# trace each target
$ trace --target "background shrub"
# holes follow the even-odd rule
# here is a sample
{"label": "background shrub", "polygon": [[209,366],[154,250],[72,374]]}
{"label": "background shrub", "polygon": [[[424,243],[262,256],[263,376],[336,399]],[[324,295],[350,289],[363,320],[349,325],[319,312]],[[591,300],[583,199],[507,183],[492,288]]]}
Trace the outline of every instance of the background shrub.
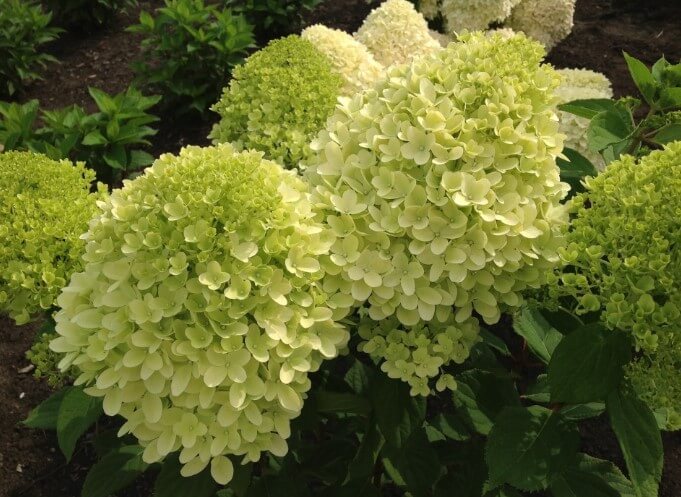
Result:
{"label": "background shrub", "polygon": [[27,0],[0,0],[0,96],[11,96],[23,88],[25,84],[40,78],[39,69],[44,68],[47,63],[57,61],[51,56],[41,52],[41,46],[57,38],[59,30],[49,26],[52,16],[43,12],[39,5]]}
{"label": "background shrub", "polygon": [[51,308],[57,295],[67,283],[72,273],[81,267],[81,257],[85,242],[79,236],[87,230],[88,223],[96,210],[95,202],[101,195],[89,192],[95,175],[81,163],[73,164],[68,160],[56,161],[32,152],[9,151],[0,154],[0,238],[4,241],[0,246],[0,311],[5,312],[19,324],[25,323],[40,312]]}
{"label": "background shrub", "polygon": [[133,7],[137,5],[137,0],[45,0],[45,4],[52,13],[54,21],[57,25],[80,31],[90,31],[109,22],[115,18],[116,13],[128,7]]}
{"label": "background shrub", "polygon": [[342,77],[333,70],[330,60],[308,41],[294,35],[271,42],[267,47],[247,58],[246,63],[234,69],[234,78],[225,90],[221,99],[211,108],[221,116],[220,122],[214,126],[210,136],[217,143],[231,142],[239,148],[250,148],[264,152],[266,157],[291,168],[310,155],[309,141],[323,126],[327,118],[332,112],[343,83]]}
{"label": "background shrub", "polygon": [[260,40],[269,40],[284,35],[294,33],[299,30],[303,15],[323,2],[325,0],[224,0],[224,5],[244,15],[255,28],[255,32]]}
{"label": "background shrub", "polygon": [[230,9],[221,10],[213,5],[207,5],[201,0],[165,0],[165,7],[158,9],[154,16],[146,12],[140,14],[140,23],[128,29],[144,35],[141,58],[134,65],[138,81],[163,96],[163,106],[173,108],[173,112],[182,113],[192,110],[202,113],[218,98],[223,87],[228,83],[233,67],[241,62],[249,49],[254,46],[252,27],[243,16],[234,15]]}

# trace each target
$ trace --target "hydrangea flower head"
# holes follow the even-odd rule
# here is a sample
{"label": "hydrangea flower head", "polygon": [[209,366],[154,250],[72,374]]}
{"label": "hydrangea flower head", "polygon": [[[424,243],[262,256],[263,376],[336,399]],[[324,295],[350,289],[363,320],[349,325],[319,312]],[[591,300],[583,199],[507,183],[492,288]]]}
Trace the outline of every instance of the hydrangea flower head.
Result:
{"label": "hydrangea flower head", "polygon": [[572,32],[576,0],[522,0],[512,11],[505,24],[516,31],[520,31],[541,42],[549,51]]}
{"label": "hydrangea flower head", "polygon": [[[605,75],[597,72],[585,69],[560,69],[556,71],[562,76],[562,83],[555,92],[560,104],[583,99],[608,99],[613,97],[611,83]],[[586,157],[600,170],[605,167],[605,163],[601,155],[588,149],[587,132],[591,120],[563,111],[559,111],[560,131],[566,135],[565,145],[576,150]]]}
{"label": "hydrangea flower head", "polygon": [[[674,142],[664,150],[652,152],[638,162],[630,155],[609,164],[603,173],[585,180],[586,191],[575,196],[570,203],[573,219],[567,238],[567,244],[560,252],[563,266],[548,289],[551,302],[571,297],[577,313],[601,312],[601,319],[609,328],[630,333],[643,357],[635,368],[643,382],[656,381],[656,387],[641,392],[650,399],[665,399],[662,407],[674,407],[678,421],[681,398],[681,384],[667,384],[661,371],[681,362],[681,344],[679,328],[681,321],[681,251],[678,246],[680,236],[681,200],[678,193],[681,188],[681,142]],[[670,383],[679,380],[681,375],[666,375]],[[657,372],[644,378],[648,369]]]}
{"label": "hydrangea flower head", "polygon": [[35,152],[10,152],[0,153],[0,259],[0,312],[5,312],[20,325],[26,323],[42,311],[49,310],[62,287],[66,284],[72,272],[81,268],[80,256],[85,244],[79,236],[87,230],[88,222],[97,210],[96,203],[103,193],[90,193],[90,186],[96,175],[82,163],[73,164],[67,160],[55,161]]}
{"label": "hydrangea flower head", "polygon": [[[560,80],[551,67],[542,65],[543,48],[522,34],[509,39],[477,33],[462,35],[462,40],[435,54],[389,70],[386,78],[353,99],[344,99],[312,146],[318,152],[306,172],[313,187],[313,200],[336,237],[330,256],[321,258],[327,271],[323,288],[333,295],[328,302],[337,309],[361,307],[373,321],[393,320],[391,327],[412,335],[399,346],[388,344],[401,334],[387,333],[384,342],[369,339],[370,334],[386,335],[379,325],[363,327],[364,349],[391,362],[398,356],[407,361],[417,349],[442,357],[442,364],[465,358],[478,330],[474,310],[488,323],[497,322],[503,309],[520,306],[522,290],[540,285],[557,260],[566,218],[560,203],[568,188],[560,182],[556,159],[562,148],[552,93]],[[438,375],[439,367],[414,370],[412,392],[424,393],[423,381]],[[447,344],[447,353],[433,349],[440,339]],[[397,348],[402,351],[394,357],[390,350]]]}
{"label": "hydrangea flower head", "polygon": [[494,22],[502,22],[509,16],[512,10],[521,0],[442,0],[440,10],[444,19],[446,30],[451,33],[457,33],[467,30],[485,30]]}
{"label": "hydrangea flower head", "polygon": [[341,30],[329,28],[320,24],[316,24],[305,29],[301,34],[301,38],[310,41],[317,49],[328,57],[337,73],[343,77],[344,83],[342,94],[351,95],[371,85],[383,75],[384,69],[382,65],[376,61],[366,47],[357,41],[349,34]]}
{"label": "hydrangea flower head", "polygon": [[264,152],[266,159],[274,160],[289,168],[296,167],[298,163],[309,155],[308,143],[323,126],[328,116],[332,112],[343,83],[341,76],[335,71],[329,58],[314,47],[312,43],[297,36],[290,36],[270,42],[268,46],[252,55],[241,65],[235,68],[231,82],[224,90],[221,100],[211,108],[221,116],[220,122],[214,126],[210,136],[215,143],[231,143],[239,149],[253,149]]}
{"label": "hydrangea flower head", "polygon": [[316,370],[324,359],[333,358],[349,339],[346,331],[335,322],[319,282],[324,273],[317,259],[333,241],[314,219],[306,186],[298,177],[253,151],[236,153],[230,144],[207,148],[187,147],[177,156],[163,154],[144,174],[114,192],[88,230],[84,272],[76,273],[57,300],[61,309],[56,316],[58,338],[51,342],[51,349],[64,355],[60,368],[74,367],[79,373],[75,383],[86,385],[87,394],[102,397],[105,413],[127,419],[120,433],[132,433],[145,447],[143,457],[146,462],[159,461],[172,452],[179,452],[183,476],[191,476],[210,465],[213,478],[223,485],[233,477],[232,454],[245,461],[257,461],[264,450],[280,456],[286,452],[290,420],[299,414],[310,383],[308,373]]}
{"label": "hydrangea flower head", "polygon": [[406,63],[417,57],[435,52],[441,49],[439,42],[431,37],[426,20],[415,8],[413,4],[406,0],[387,0],[369,14],[358,31],[354,34],[355,39],[365,45],[374,56],[377,61],[385,66]]}

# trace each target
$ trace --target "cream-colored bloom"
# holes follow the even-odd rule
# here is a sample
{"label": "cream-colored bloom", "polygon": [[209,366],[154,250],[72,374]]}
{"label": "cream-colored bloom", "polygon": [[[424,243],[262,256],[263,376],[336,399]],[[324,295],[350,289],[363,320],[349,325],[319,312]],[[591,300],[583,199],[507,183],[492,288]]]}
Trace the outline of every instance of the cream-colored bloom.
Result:
{"label": "cream-colored bloom", "polygon": [[573,27],[573,20],[576,0],[522,0],[513,10],[505,24],[514,30],[523,32],[529,36],[543,43],[548,51],[569,35]]}
{"label": "cream-colored bloom", "polygon": [[459,33],[465,30],[485,30],[494,22],[502,22],[510,15],[511,11],[521,0],[442,0],[441,8],[441,12],[445,22],[445,27],[448,32],[453,33]]}

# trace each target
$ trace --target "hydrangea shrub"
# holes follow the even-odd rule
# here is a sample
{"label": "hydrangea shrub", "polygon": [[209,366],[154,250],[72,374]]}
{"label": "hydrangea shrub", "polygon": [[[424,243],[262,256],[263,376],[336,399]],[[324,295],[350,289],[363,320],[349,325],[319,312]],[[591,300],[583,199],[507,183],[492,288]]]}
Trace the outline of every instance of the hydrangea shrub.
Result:
{"label": "hydrangea shrub", "polygon": [[88,229],[88,222],[97,210],[96,203],[101,194],[90,192],[90,187],[96,175],[82,163],[74,164],[67,160],[56,161],[38,153],[10,151],[0,154],[0,239],[4,240],[0,245],[0,312],[7,313],[18,324],[25,324],[42,311],[50,309],[62,287],[66,285],[72,273],[82,267],[80,258],[85,245],[79,236]]}
{"label": "hydrangea shrub", "polygon": [[451,33],[457,33],[467,30],[486,30],[493,22],[502,22],[509,16],[512,10],[521,0],[442,0],[440,10],[444,20],[446,30]]}
{"label": "hydrangea shrub", "polygon": [[638,391],[656,408],[672,412],[676,428],[680,428],[679,408],[681,399],[681,374],[666,374],[678,366],[681,356],[681,343],[678,326],[681,319],[681,252],[679,248],[681,204],[678,193],[681,186],[681,142],[674,142],[663,151],[656,151],[638,161],[629,155],[609,164],[603,173],[585,180],[586,191],[575,196],[569,204],[573,218],[565,247],[559,251],[563,266],[548,288],[551,301],[568,298],[576,303],[576,313],[601,312],[602,321],[610,328],[631,333],[637,350],[641,351],[642,357],[630,370],[635,384],[646,386]]}
{"label": "hydrangea shrub", "polygon": [[312,146],[318,153],[305,173],[314,187],[313,199],[336,238],[329,256],[322,259],[327,272],[323,288],[334,295],[328,302],[337,309],[363,307],[366,315],[377,323],[362,326],[363,350],[387,361],[386,370],[407,368],[399,376],[412,385],[412,393],[428,393],[427,380],[439,375],[440,367],[453,360],[461,363],[476,340],[478,322],[473,310],[489,324],[498,321],[502,310],[520,305],[523,290],[540,285],[557,261],[565,217],[561,203],[568,186],[560,182],[556,159],[562,149],[552,92],[560,81],[553,68],[542,64],[543,47],[522,35],[507,39],[500,35],[468,34],[438,53],[389,70],[387,77],[363,93],[342,102]]}
{"label": "hydrangea shrub", "polygon": [[177,156],[163,154],[144,174],[113,193],[86,235],[85,270],[75,274],[58,299],[61,310],[55,315],[58,338],[51,343],[52,350],[64,354],[60,368],[77,368],[76,384],[87,384],[86,393],[103,398],[104,412],[127,419],[120,433],[133,433],[144,447],[143,459],[150,463],[178,451],[184,477],[198,473],[209,465],[214,479],[224,485],[233,477],[232,455],[244,462],[258,460],[263,450],[279,456],[286,453],[291,420],[299,414],[310,383],[308,373],[316,370],[324,359],[335,357],[348,340],[348,333],[332,319],[333,312],[319,283],[324,273],[318,259],[333,241],[314,218],[305,182],[253,151],[236,153],[230,144],[207,148],[187,147]]}
{"label": "hydrangea shrub", "polygon": [[[606,76],[600,73],[586,69],[560,69],[556,71],[562,76],[562,83],[555,92],[560,104],[567,103],[575,100],[590,99],[609,99],[613,97],[611,83]],[[587,132],[591,120],[563,111],[558,111],[560,123],[560,131],[566,135],[565,145],[576,150],[586,157],[601,171],[605,166],[605,162],[600,154],[589,149],[587,141]]]}
{"label": "hydrangea shrub", "polygon": [[342,76],[344,83],[341,93],[351,95],[371,85],[383,75],[384,69],[382,65],[376,61],[368,49],[345,32],[337,29],[332,29],[320,24],[316,24],[302,31],[301,38],[309,41],[321,52],[329,58],[336,72]]}
{"label": "hydrangea shrub", "polygon": [[521,31],[544,44],[547,50],[550,50],[571,33],[573,26],[573,22],[576,0],[522,0],[513,10],[505,25],[516,31]]}
{"label": "hydrangea shrub", "polygon": [[309,142],[324,125],[327,118],[332,112],[343,83],[341,76],[333,70],[332,62],[309,41],[294,35],[272,41],[268,46],[249,57],[244,64],[235,68],[230,84],[224,91],[221,100],[211,108],[221,116],[220,122],[214,126],[210,136],[215,143],[231,143],[239,149],[253,149],[263,152],[267,159],[274,160],[290,168],[295,167],[310,155]]}
{"label": "hydrangea shrub", "polygon": [[406,0],[387,0],[369,14],[353,37],[366,46],[378,62],[385,66],[406,63],[417,57],[437,52],[441,48],[440,43],[431,36],[425,18],[415,9],[413,4]]}

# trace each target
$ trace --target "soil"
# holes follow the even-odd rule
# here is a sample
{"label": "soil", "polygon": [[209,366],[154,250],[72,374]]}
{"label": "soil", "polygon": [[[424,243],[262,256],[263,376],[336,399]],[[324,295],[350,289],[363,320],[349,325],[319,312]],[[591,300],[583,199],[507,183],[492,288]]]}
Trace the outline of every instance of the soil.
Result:
{"label": "soil", "polygon": [[[78,497],[86,471],[94,458],[81,448],[67,465],[58,450],[53,433],[25,428],[20,423],[30,410],[50,394],[50,388],[30,375],[19,372],[28,364],[24,354],[31,344],[36,326],[15,327],[7,318],[0,318],[0,404],[3,410],[0,420],[0,497]],[[574,29],[571,35],[553,50],[547,60],[558,67],[583,67],[603,72],[611,79],[617,97],[635,92],[621,54],[624,50],[650,64],[662,55],[675,62],[681,58],[681,2],[665,0],[632,1],[618,0],[578,0]],[[45,79],[29,88],[21,101],[38,98],[43,107],[51,109],[76,104],[94,110],[86,87],[95,86],[109,92],[121,92],[132,82],[134,76],[128,64],[139,54],[139,37],[125,31],[126,26],[136,22],[138,11],[134,10],[112,20],[108,28],[88,36],[66,34],[49,49],[62,63],[50,66],[44,74]],[[187,144],[204,145],[213,119],[178,121],[162,114],[159,132],[153,139],[152,153],[175,152]],[[365,0],[328,0],[305,18],[306,24],[321,23],[351,32],[356,30],[370,9]],[[601,418],[582,424],[583,450],[598,457],[609,459],[624,466],[617,443],[606,421]],[[681,433],[663,435],[665,450],[665,468],[660,497],[681,497]],[[143,482],[120,495],[126,497],[150,495],[148,483]],[[144,0],[139,7],[148,10],[161,4],[161,0]]]}

